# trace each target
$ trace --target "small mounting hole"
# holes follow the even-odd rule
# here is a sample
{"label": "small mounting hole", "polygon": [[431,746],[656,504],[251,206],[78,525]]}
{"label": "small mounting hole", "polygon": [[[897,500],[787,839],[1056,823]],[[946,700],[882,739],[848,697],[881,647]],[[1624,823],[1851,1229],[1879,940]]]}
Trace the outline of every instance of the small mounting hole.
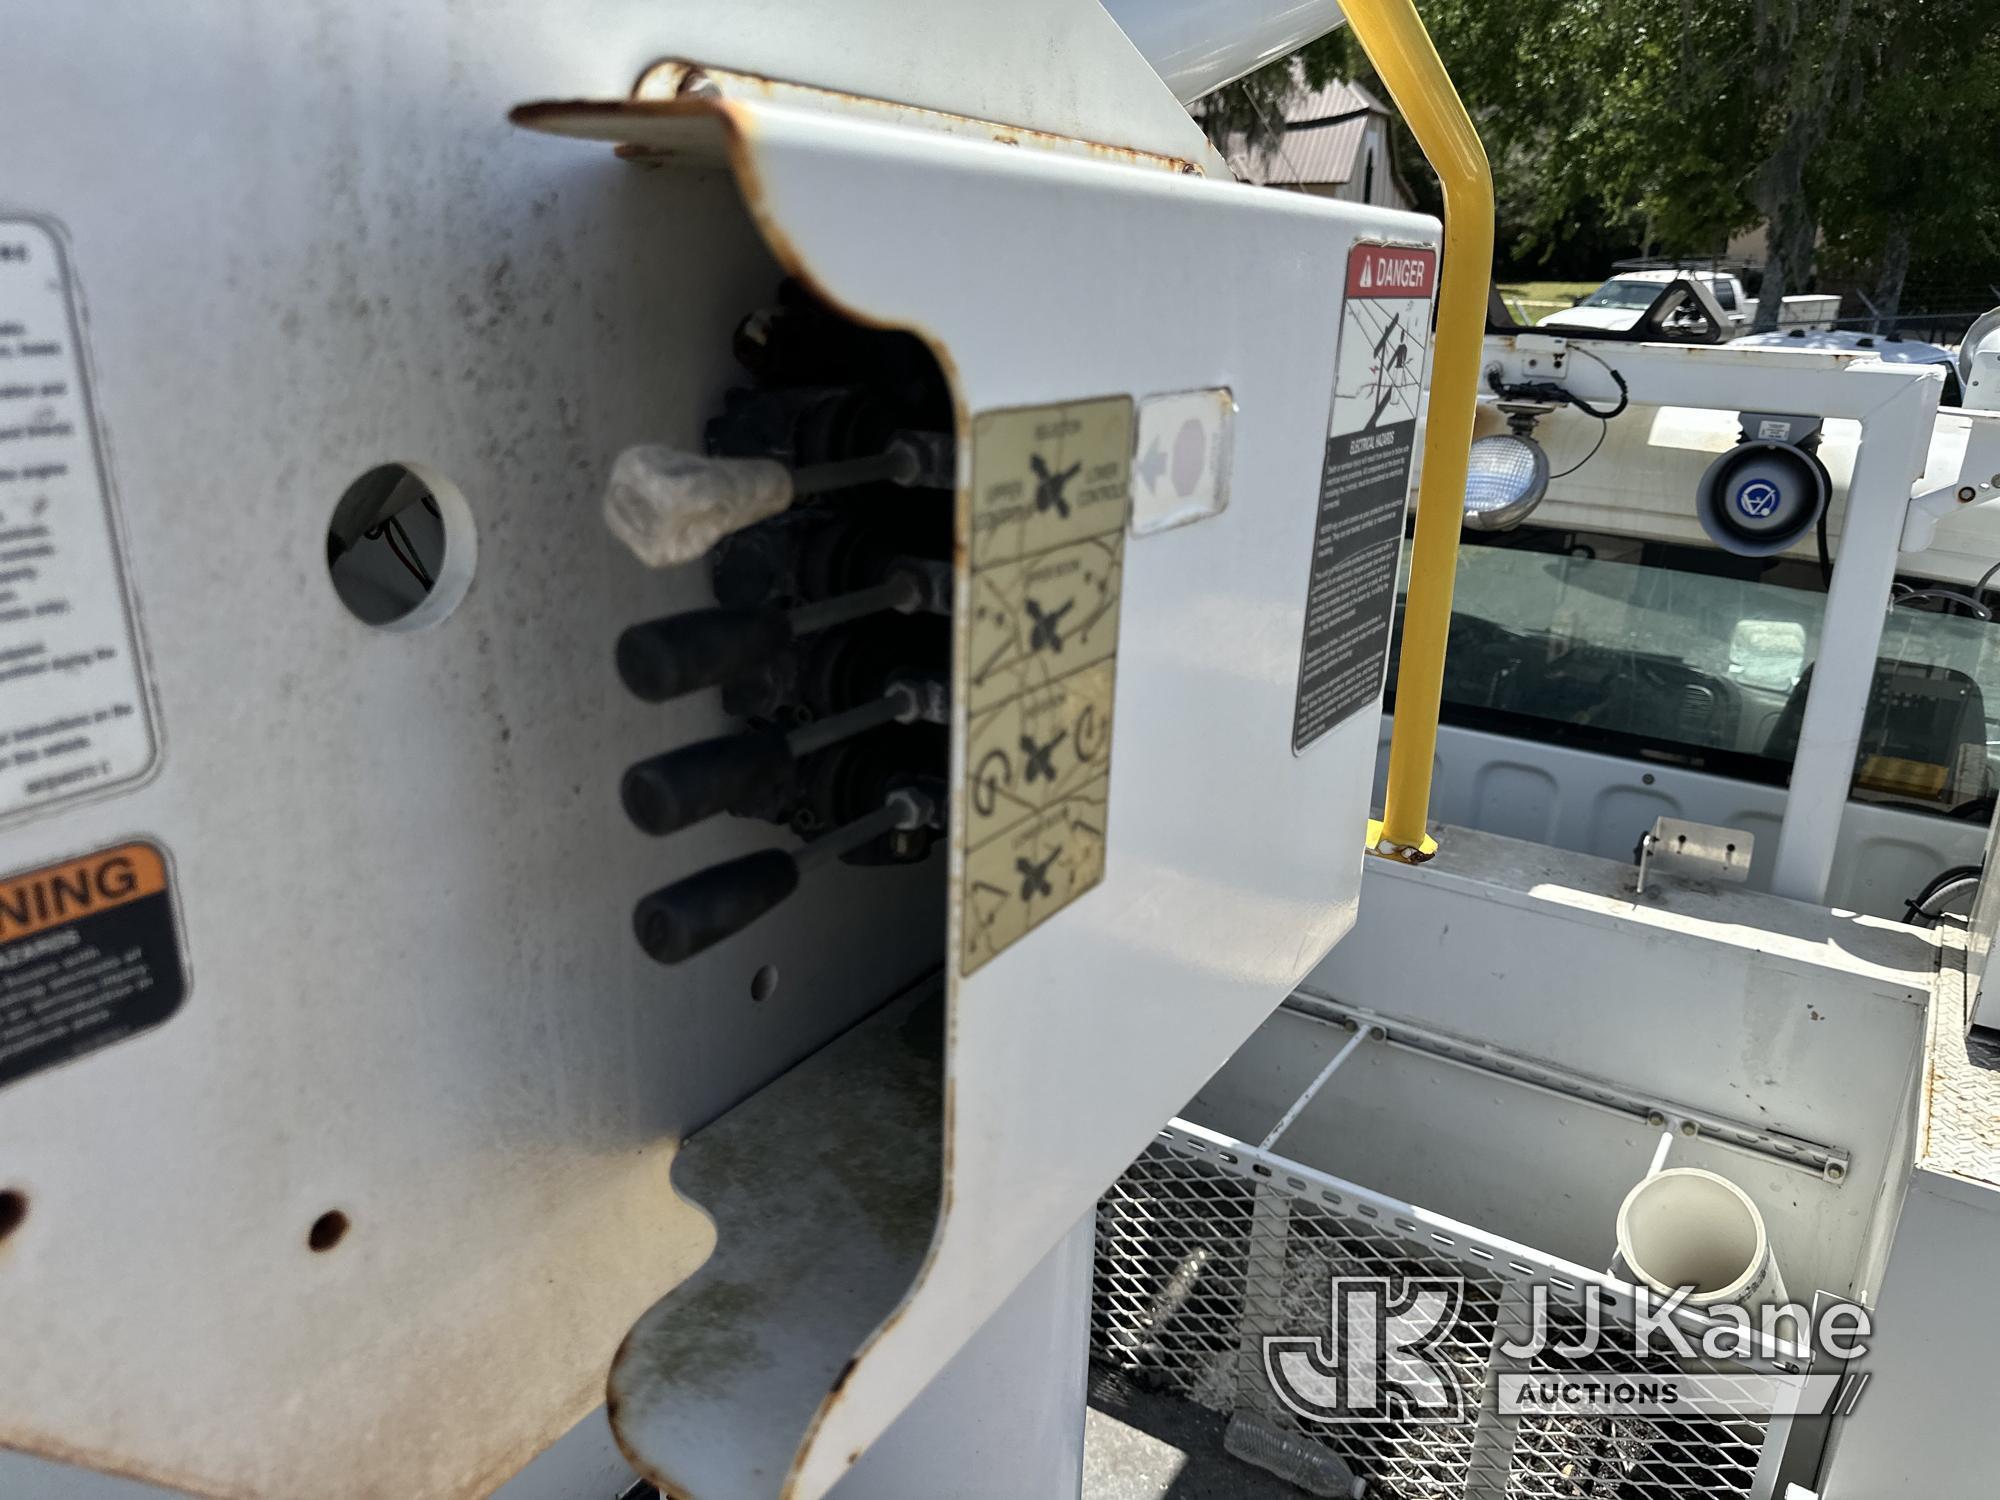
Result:
{"label": "small mounting hole", "polygon": [[0,1190],[0,1241],[5,1241],[25,1220],[28,1213],[29,1201],[26,1194],[16,1189]]}
{"label": "small mounting hole", "polygon": [[308,1233],[308,1247],[316,1253],[330,1251],[342,1240],[349,1228],[350,1222],[346,1214],[339,1210],[329,1210],[315,1219]]}
{"label": "small mounting hole", "polygon": [[779,972],[775,965],[766,964],[755,970],[750,983],[750,994],[753,1001],[761,1002],[769,998],[776,990],[779,980]]}
{"label": "small mounting hole", "polygon": [[337,596],[353,616],[370,625],[395,630],[416,629],[442,621],[465,596],[473,575],[477,539],[470,507],[455,485],[427,468],[391,462],[369,469],[348,486],[334,510],[326,536],[327,568]]}

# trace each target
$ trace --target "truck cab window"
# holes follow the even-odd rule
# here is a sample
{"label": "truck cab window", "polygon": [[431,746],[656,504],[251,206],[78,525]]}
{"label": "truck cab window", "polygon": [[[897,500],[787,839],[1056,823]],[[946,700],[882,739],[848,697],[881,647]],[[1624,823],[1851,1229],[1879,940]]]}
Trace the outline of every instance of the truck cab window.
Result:
{"label": "truck cab window", "polygon": [[[1789,777],[1817,653],[1825,601],[1816,567],[1787,559],[1751,559],[1641,539],[1525,527],[1488,538],[1466,537],[1460,552],[1443,698],[1444,722],[1782,786]],[[1889,612],[1850,796],[1961,816],[1987,816],[2000,772],[1989,747],[2000,735],[2000,625],[1931,608],[1901,607]]]}

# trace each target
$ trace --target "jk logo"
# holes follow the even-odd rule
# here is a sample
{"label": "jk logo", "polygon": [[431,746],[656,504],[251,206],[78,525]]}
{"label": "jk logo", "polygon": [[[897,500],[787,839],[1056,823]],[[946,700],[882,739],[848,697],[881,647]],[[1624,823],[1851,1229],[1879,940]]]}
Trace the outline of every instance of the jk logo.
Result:
{"label": "jk logo", "polygon": [[1455,1278],[1412,1277],[1399,1279],[1334,1277],[1331,1283],[1331,1325],[1328,1337],[1270,1336],[1263,1340],[1265,1368],[1273,1390],[1292,1412],[1310,1420],[1326,1422],[1461,1422],[1467,1419],[1465,1390],[1453,1376],[1442,1347],[1458,1321],[1464,1305],[1464,1282]]}

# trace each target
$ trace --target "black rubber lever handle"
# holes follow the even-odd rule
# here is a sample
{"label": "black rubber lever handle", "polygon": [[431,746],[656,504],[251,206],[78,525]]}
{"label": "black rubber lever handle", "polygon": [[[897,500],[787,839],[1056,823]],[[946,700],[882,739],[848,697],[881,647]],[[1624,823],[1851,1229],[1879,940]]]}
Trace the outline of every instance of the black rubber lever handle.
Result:
{"label": "black rubber lever handle", "polygon": [[678,963],[731,936],[785,900],[797,888],[801,874],[793,855],[776,849],[757,852],[706,869],[644,896],[634,909],[634,929],[640,944],[651,957],[663,963]]}
{"label": "black rubber lever handle", "polygon": [[792,610],[713,608],[658,619],[628,628],[619,638],[615,656],[621,679],[636,696],[653,703],[730,681],[782,652],[794,639],[887,610],[948,609],[953,583],[947,563],[904,559],[878,584],[796,606]]}
{"label": "black rubber lever handle", "polygon": [[731,808],[756,787],[788,774],[794,757],[786,735],[773,731],[754,731],[697,742],[638,762],[623,774],[620,797],[628,817],[640,830],[653,835],[670,834]]}
{"label": "black rubber lever handle", "polygon": [[660,702],[735,679],[785,650],[794,637],[793,627],[786,613],[771,609],[742,609],[717,607],[665,617],[629,627],[618,638],[615,655],[620,678],[630,691],[647,702]]}
{"label": "black rubber lever handle", "polygon": [[879,808],[821,836],[795,853],[771,849],[717,865],[662,888],[641,899],[634,911],[634,931],[647,954],[664,963],[677,963],[740,931],[790,896],[806,873],[842,858],[891,830],[941,826],[941,804],[925,791],[912,786],[890,791]]}

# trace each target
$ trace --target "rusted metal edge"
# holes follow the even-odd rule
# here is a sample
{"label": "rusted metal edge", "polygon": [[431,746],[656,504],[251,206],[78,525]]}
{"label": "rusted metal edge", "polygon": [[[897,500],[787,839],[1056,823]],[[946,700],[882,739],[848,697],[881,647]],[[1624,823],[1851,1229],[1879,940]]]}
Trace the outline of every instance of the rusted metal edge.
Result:
{"label": "rusted metal edge", "polygon": [[[843,315],[872,327],[906,332],[919,339],[936,361],[950,393],[953,411],[956,475],[953,497],[953,663],[963,659],[964,633],[969,631],[972,415],[966,403],[956,361],[942,335],[912,322],[895,320],[850,301],[813,272],[806,257],[779,222],[759,173],[755,150],[754,108],[748,109],[697,93],[680,95],[683,100],[705,103],[726,121],[725,138],[731,167],[754,225],[781,266]],[[961,977],[949,957],[962,941],[963,912],[957,896],[963,885],[965,814],[955,797],[948,813],[945,961],[940,978],[944,988],[940,1167],[934,1232],[903,1294],[855,1350],[800,1435],[779,1491],[782,1500],[795,1496],[807,1457],[832,1413],[845,1396],[851,1377],[913,1304],[933,1270],[953,1207],[956,1112],[955,1078]],[[962,784],[969,731],[969,694],[953,693],[949,785]],[[860,1462],[861,1451],[846,1455],[848,1468]]]}
{"label": "rusted metal edge", "polygon": [[623,156],[645,158],[661,153],[646,144],[622,139],[614,126],[683,116],[729,101],[786,105],[1005,145],[1030,148],[1183,175],[1206,175],[1202,166],[1194,160],[931,108],[677,59],[665,59],[647,68],[636,82],[632,96],[623,100],[540,101],[519,106],[509,114],[515,125],[611,142]]}

